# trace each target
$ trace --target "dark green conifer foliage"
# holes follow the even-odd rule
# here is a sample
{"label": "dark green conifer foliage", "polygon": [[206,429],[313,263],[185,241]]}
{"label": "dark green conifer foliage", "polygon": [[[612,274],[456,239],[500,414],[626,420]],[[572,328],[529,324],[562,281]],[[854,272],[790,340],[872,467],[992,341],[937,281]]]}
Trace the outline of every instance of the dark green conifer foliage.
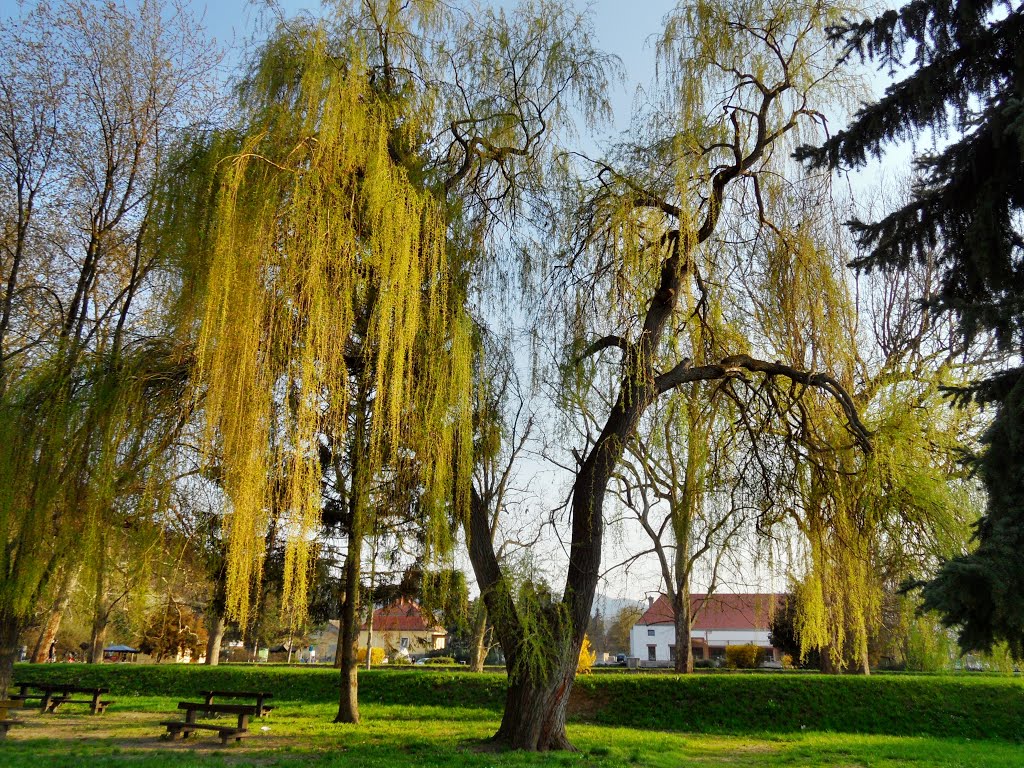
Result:
{"label": "dark green conifer foliage", "polygon": [[[916,180],[910,202],[876,222],[852,221],[851,226],[864,253],[853,265],[863,269],[904,269],[914,259],[937,258],[943,278],[937,295],[924,297],[937,312],[951,312],[958,319],[966,344],[980,334],[992,334],[1012,359],[1020,355],[1024,341],[1024,9],[1021,2],[916,0],[871,20],[852,22],[831,31],[834,39],[845,46],[844,55],[859,55],[893,71],[908,65],[913,73],[889,87],[881,99],[860,109],[849,127],[819,147],[801,147],[796,156],[818,167],[862,167],[891,141],[938,134],[955,138],[942,149],[918,154],[915,159]],[[940,611],[946,624],[960,628],[960,645],[966,650],[988,650],[994,642],[1005,640],[1017,658],[1024,656],[1024,562],[1019,554],[1024,546],[1024,367],[1014,367],[978,384],[967,395],[997,407],[977,469],[988,493],[988,508],[976,531],[977,550],[945,563],[934,580],[924,586],[925,608]]]}

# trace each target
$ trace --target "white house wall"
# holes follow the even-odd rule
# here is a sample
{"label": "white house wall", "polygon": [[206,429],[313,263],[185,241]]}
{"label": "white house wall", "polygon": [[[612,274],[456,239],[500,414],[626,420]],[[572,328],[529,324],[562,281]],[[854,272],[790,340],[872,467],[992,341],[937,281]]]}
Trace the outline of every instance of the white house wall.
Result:
{"label": "white house wall", "polygon": [[[637,624],[632,627],[630,635],[631,655],[643,661],[650,660],[648,646],[655,645],[656,661],[670,661],[669,647],[676,645],[675,625],[667,624],[647,625]],[[724,647],[730,645],[741,645],[752,644],[766,648],[771,647],[768,630],[695,630],[691,635],[691,642],[704,640],[709,647]]]}
{"label": "white house wall", "polygon": [[656,649],[656,660],[669,660],[669,646],[675,645],[675,627],[669,624],[645,625],[637,624],[632,627],[630,635],[631,655],[644,661],[649,660],[648,646],[654,645]]}

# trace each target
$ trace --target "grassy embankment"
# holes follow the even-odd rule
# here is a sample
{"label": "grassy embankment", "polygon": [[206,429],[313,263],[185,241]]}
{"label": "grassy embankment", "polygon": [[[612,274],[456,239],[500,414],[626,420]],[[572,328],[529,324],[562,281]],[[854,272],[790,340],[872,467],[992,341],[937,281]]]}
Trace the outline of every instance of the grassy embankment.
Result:
{"label": "grassy embankment", "polygon": [[[356,727],[331,725],[338,680],[335,670],[310,667],[227,666],[223,667],[28,665],[16,668],[16,679],[71,680],[108,686],[117,702],[104,716],[90,717],[79,707],[53,717],[27,713],[6,744],[0,744],[0,765],[22,768],[49,766],[219,766],[224,765],[427,766],[462,767],[539,765],[594,766],[767,766],[784,765],[887,766],[1024,766],[1024,684],[1015,678],[974,676],[917,676],[833,677],[798,675],[696,675],[688,678],[624,673],[595,676],[578,681],[571,708],[570,736],[581,751],[574,755],[492,754],[479,748],[497,726],[503,699],[504,676],[447,670],[383,670],[361,675],[361,702],[365,723]],[[175,743],[159,741],[159,721],[174,713],[178,699],[195,699],[197,691],[208,688],[272,690],[277,708],[242,745],[221,749],[212,735]]]}

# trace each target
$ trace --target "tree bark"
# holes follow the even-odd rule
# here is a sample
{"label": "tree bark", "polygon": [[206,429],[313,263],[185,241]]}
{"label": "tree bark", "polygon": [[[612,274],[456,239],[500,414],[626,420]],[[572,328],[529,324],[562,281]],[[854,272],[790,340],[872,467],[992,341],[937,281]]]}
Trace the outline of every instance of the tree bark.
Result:
{"label": "tree bark", "polygon": [[[498,731],[493,738],[494,742],[504,747],[531,751],[574,750],[566,734],[566,718],[567,706],[575,676],[575,661],[570,665],[564,663],[546,678],[536,679],[530,674],[510,674],[503,717]],[[561,661],[578,658],[579,646],[564,655]]]}
{"label": "tree bark", "polygon": [[487,654],[486,642],[487,626],[487,613],[486,606],[482,600],[477,604],[474,620],[471,651],[470,672],[482,672],[484,667]]}
{"label": "tree bark", "polygon": [[48,617],[41,631],[33,650],[31,661],[35,663],[45,663],[48,659],[49,648],[55,640],[77,582],[80,567],[72,567],[63,581],[59,592],[52,606]]}
{"label": "tree bark", "polygon": [[214,576],[214,593],[207,609],[207,616],[208,638],[205,664],[212,666],[219,665],[219,659],[223,638],[226,628],[225,612],[226,602],[226,562],[222,560]]}
{"label": "tree bark", "polygon": [[831,647],[827,645],[819,648],[820,658],[820,671],[824,674],[836,674],[837,672],[835,665],[832,658]]}
{"label": "tree bark", "polygon": [[[367,637],[365,667],[368,670],[372,669],[372,646],[374,622],[374,606],[372,598],[368,610],[367,629]],[[373,581],[371,576],[371,595]]]}
{"label": "tree bark", "polygon": [[18,656],[18,641],[21,629],[20,622],[8,616],[0,616],[0,700],[6,700],[13,676],[13,665]]}
{"label": "tree bark", "polygon": [[103,646],[105,642],[109,614],[108,599],[108,581],[106,543],[105,536],[100,536],[99,556],[96,566],[96,576],[93,617],[92,622],[88,663],[93,664],[103,664]]}
{"label": "tree bark", "polygon": [[341,687],[338,712],[334,723],[359,723],[358,696],[358,668],[357,659],[359,626],[358,621],[358,597],[362,535],[353,531],[350,535],[350,539],[345,568],[345,585],[343,593],[339,633],[339,644]]}
{"label": "tree bark", "polygon": [[[351,458],[350,523],[348,549],[345,562],[345,581],[342,596],[338,651],[340,658],[340,685],[339,708],[334,723],[359,723],[358,696],[358,667],[357,658],[359,634],[359,586],[363,538],[367,513],[368,489],[365,425],[365,419],[357,417]],[[365,393],[361,393],[359,413],[366,413]]]}
{"label": "tree bark", "polygon": [[223,613],[218,612],[211,612],[208,617],[208,637],[205,665],[215,666],[219,664],[219,659],[224,633],[225,635],[226,623]]}
{"label": "tree bark", "polygon": [[687,584],[677,585],[674,602],[676,643],[676,650],[674,666],[676,672],[682,674],[688,674],[693,672],[693,657],[691,645],[691,625],[689,588]]}

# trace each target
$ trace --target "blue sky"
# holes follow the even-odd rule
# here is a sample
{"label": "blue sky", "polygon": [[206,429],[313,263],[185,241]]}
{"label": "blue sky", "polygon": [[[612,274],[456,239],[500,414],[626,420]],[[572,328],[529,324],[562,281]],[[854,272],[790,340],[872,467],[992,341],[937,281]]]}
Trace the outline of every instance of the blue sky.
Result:
{"label": "blue sky", "polygon": [[[597,35],[597,47],[620,56],[628,80],[613,93],[616,121],[615,130],[623,130],[628,127],[634,93],[637,85],[647,85],[654,76],[654,41],[651,36],[661,32],[663,17],[676,5],[675,0],[635,0],[631,3],[620,0],[576,0],[576,5],[582,8],[590,6]],[[237,46],[252,34],[265,4],[257,0],[221,0],[208,2],[194,1],[191,6],[198,13],[205,11],[205,21],[210,33],[220,41]],[[314,12],[322,6],[314,0],[281,0],[280,5],[289,15],[304,10]],[[498,0],[489,4],[511,6],[514,2]],[[15,4],[10,0],[0,0],[0,4]]]}

